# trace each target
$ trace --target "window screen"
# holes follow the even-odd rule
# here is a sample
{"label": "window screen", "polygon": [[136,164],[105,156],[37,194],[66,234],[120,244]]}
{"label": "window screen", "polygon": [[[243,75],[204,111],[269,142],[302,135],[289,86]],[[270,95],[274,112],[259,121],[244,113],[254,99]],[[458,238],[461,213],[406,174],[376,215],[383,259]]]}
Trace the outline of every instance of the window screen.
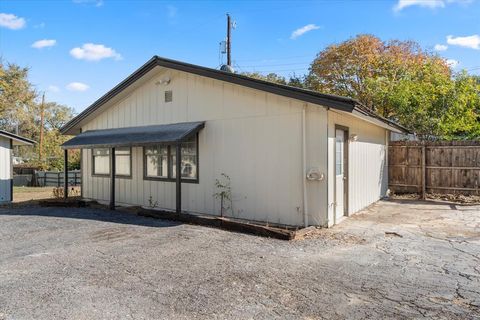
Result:
{"label": "window screen", "polygon": [[335,151],[336,149],[335,157],[335,161],[336,175],[343,175],[344,167],[344,131],[340,130],[336,130],[336,146]]}
{"label": "window screen", "polygon": [[[97,148],[92,150],[93,156],[93,175],[110,175],[110,149],[106,148]],[[116,172],[116,176],[131,176],[131,148],[115,148]]]}
{"label": "window screen", "polygon": [[131,149],[129,148],[116,148],[115,151],[115,157],[116,155],[115,162],[116,160],[115,166],[116,172],[115,172],[117,176],[130,176],[131,174]]}
{"label": "window screen", "polygon": [[108,175],[110,172],[110,164],[109,149],[103,148],[101,149],[93,149],[93,174],[98,175]]}
{"label": "window screen", "polygon": [[145,150],[146,167],[146,176],[151,177],[168,178],[168,146],[156,146],[152,147],[147,147],[143,150]]}
{"label": "window screen", "polygon": [[[197,175],[197,146],[196,139],[194,138],[189,141],[182,143],[181,150],[181,175],[183,179],[196,179]],[[176,159],[175,152],[172,152],[171,157],[171,166],[172,178],[176,178]]]}
{"label": "window screen", "polygon": [[[176,145],[157,145],[159,146],[145,147],[144,151],[145,177],[148,178],[155,178],[173,180],[176,178]],[[188,141],[182,143],[181,148],[181,153],[182,157],[181,162],[181,172],[182,180],[189,180],[194,181],[198,179],[198,161],[197,136],[194,136]]]}

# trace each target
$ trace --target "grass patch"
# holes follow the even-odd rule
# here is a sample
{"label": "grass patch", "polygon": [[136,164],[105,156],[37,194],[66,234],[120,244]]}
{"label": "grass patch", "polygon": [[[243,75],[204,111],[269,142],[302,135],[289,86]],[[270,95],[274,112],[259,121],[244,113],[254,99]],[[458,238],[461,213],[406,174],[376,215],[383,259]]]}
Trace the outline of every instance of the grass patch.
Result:
{"label": "grass patch", "polygon": [[45,192],[52,191],[53,189],[53,187],[15,187],[14,185],[14,193],[28,193]]}

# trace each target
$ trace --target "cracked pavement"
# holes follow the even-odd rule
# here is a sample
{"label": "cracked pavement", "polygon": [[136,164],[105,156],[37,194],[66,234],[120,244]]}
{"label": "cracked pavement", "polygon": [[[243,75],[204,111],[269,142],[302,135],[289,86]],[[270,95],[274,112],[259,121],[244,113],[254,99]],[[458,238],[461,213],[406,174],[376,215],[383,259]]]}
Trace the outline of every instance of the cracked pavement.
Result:
{"label": "cracked pavement", "polygon": [[395,201],[380,202],[330,229],[318,229],[305,240],[287,242],[203,227],[140,217],[127,213],[88,208],[42,208],[36,207],[0,208],[0,319],[202,319],[206,318],[229,319],[306,319],[418,319],[425,318],[448,319],[480,319],[480,206],[465,206],[439,202]]}

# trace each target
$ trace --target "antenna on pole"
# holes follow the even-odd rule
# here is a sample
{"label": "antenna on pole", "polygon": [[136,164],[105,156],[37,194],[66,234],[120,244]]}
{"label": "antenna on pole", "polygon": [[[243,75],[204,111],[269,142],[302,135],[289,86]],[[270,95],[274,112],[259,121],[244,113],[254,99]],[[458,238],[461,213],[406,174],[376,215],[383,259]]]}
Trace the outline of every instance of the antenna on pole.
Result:
{"label": "antenna on pole", "polygon": [[227,56],[227,63],[221,66],[220,70],[228,72],[234,72],[234,70],[232,66],[231,55],[231,30],[236,28],[235,22],[232,22],[231,17],[229,13],[226,14],[227,18],[227,33],[226,40],[221,42],[220,43],[220,50],[221,54],[226,54]]}
{"label": "antenna on pole", "polygon": [[227,35],[226,42],[227,60],[227,65],[231,67],[231,19],[230,14],[227,13]]}

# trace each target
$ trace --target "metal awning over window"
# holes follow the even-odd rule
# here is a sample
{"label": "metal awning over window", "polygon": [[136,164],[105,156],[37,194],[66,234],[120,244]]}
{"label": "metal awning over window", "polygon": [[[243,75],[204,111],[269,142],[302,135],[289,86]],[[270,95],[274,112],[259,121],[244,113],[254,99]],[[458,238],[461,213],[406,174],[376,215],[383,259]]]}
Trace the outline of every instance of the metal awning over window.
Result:
{"label": "metal awning over window", "polygon": [[63,144],[62,149],[78,149],[106,147],[142,146],[161,143],[170,144],[181,142],[187,139],[204,127],[205,122],[188,122],[181,123],[158,125],[136,127],[132,127],[98,130],[87,131],[76,136]]}

